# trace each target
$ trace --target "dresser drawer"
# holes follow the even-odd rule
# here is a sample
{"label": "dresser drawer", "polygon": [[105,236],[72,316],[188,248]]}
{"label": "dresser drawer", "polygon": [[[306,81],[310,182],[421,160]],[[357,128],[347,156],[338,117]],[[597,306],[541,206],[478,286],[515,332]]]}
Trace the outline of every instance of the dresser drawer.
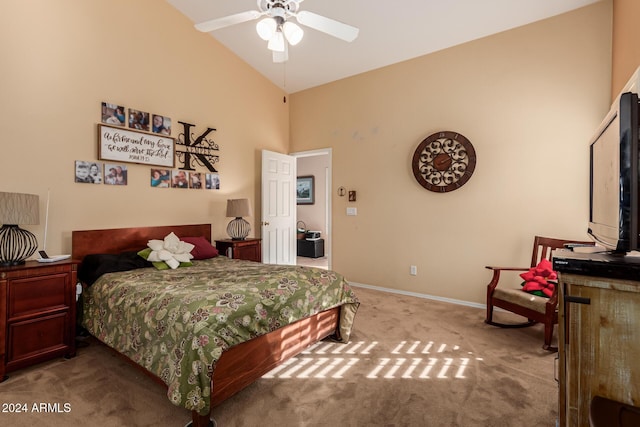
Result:
{"label": "dresser drawer", "polygon": [[57,309],[65,308],[70,305],[70,293],[68,290],[68,274],[53,274],[55,275],[42,276],[10,280],[8,284],[8,316],[9,320],[19,317]]}
{"label": "dresser drawer", "polygon": [[9,325],[8,332],[7,365],[23,360],[38,357],[45,357],[52,352],[64,352],[68,347],[65,341],[65,334],[68,329],[69,316],[67,311],[60,313],[24,321],[16,322]]}

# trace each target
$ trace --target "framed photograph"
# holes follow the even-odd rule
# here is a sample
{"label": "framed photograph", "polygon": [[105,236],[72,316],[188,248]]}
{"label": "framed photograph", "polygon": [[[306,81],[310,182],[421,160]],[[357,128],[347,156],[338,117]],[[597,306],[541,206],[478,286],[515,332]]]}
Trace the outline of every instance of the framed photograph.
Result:
{"label": "framed photograph", "polygon": [[202,173],[198,172],[189,172],[189,188],[196,189],[202,189]]}
{"label": "framed photograph", "polygon": [[105,163],[104,168],[104,183],[110,185],[127,185],[127,166],[120,164]]}
{"label": "framed photograph", "polygon": [[212,189],[219,190],[220,188],[220,183],[219,174],[217,173],[206,173],[205,184],[205,188],[208,189]]}
{"label": "framed photograph", "polygon": [[314,176],[302,176],[297,178],[296,192],[297,202],[298,205],[310,204],[314,204]]}
{"label": "framed photograph", "polygon": [[149,113],[136,110],[130,108],[128,111],[129,121],[129,128],[138,130],[149,131]]}
{"label": "framed photograph", "polygon": [[152,119],[152,132],[164,135],[171,135],[171,118],[161,115],[153,114]]}
{"label": "framed photograph", "polygon": [[80,183],[87,183],[100,184],[103,182],[102,173],[102,164],[98,162],[86,161],[81,161],[75,160],[75,182]]}
{"label": "framed photograph", "polygon": [[151,175],[150,180],[151,187],[164,188],[169,188],[171,181],[171,175],[170,170],[164,169],[151,169]]}
{"label": "framed photograph", "polygon": [[189,182],[187,177],[187,173],[183,170],[173,170],[172,173],[172,181],[171,188],[189,188]]}
{"label": "framed photograph", "polygon": [[125,111],[125,107],[114,104],[103,102],[102,105],[102,114],[101,112],[102,119],[102,123],[118,126],[124,126],[126,121]]}

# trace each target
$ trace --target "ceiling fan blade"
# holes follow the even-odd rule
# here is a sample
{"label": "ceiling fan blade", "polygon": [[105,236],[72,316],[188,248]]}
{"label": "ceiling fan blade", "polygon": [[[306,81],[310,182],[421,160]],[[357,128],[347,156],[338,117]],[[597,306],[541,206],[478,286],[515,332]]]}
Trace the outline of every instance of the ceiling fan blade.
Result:
{"label": "ceiling fan blade", "polygon": [[209,32],[237,24],[245,22],[259,18],[263,14],[258,11],[252,10],[231,15],[224,17],[218,18],[200,23],[195,25],[196,29],[203,32]]}
{"label": "ceiling fan blade", "polygon": [[356,39],[360,29],[329,18],[307,11],[301,11],[296,14],[296,18],[299,23],[303,25],[328,34],[341,39],[345,41],[350,42]]}
{"label": "ceiling fan blade", "polygon": [[275,63],[283,63],[287,61],[288,59],[288,44],[285,40],[284,46],[284,50],[280,52],[278,51],[273,51],[272,55],[274,64]]}

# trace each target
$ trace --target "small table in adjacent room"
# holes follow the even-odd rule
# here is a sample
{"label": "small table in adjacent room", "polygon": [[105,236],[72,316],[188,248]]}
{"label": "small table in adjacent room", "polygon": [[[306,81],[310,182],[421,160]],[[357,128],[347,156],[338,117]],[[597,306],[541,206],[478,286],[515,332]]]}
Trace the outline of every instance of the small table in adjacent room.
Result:
{"label": "small table in adjacent room", "polygon": [[297,255],[303,257],[318,258],[324,256],[324,239],[314,239],[310,240],[302,239],[297,239]]}

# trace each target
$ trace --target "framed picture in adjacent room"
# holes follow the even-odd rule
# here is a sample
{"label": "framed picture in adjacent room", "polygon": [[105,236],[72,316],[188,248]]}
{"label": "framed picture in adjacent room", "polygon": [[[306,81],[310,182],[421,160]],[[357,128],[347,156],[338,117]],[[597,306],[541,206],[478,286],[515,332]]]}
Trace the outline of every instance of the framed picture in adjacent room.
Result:
{"label": "framed picture in adjacent room", "polygon": [[314,204],[314,176],[301,176],[297,178],[296,192],[297,204],[299,205],[310,204]]}

